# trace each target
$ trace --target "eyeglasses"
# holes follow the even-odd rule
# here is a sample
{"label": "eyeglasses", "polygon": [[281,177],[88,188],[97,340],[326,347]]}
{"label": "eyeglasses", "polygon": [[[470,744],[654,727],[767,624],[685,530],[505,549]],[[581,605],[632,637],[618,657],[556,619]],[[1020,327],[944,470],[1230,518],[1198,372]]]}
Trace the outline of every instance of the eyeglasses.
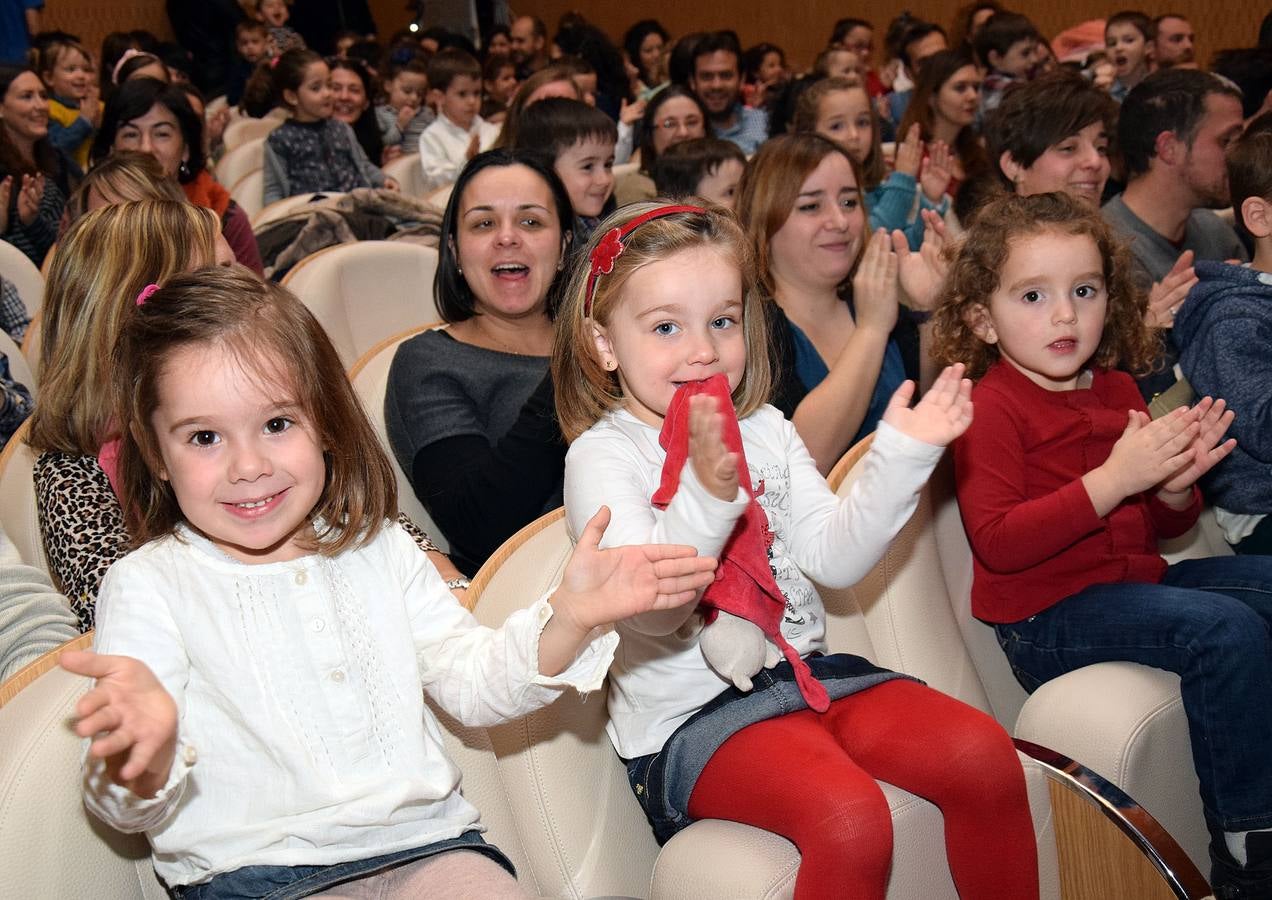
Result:
{"label": "eyeglasses", "polygon": [[696,116],[683,119],[666,118],[656,124],[656,127],[665,131],[673,131],[683,128],[689,131],[693,131],[703,126],[703,118]]}

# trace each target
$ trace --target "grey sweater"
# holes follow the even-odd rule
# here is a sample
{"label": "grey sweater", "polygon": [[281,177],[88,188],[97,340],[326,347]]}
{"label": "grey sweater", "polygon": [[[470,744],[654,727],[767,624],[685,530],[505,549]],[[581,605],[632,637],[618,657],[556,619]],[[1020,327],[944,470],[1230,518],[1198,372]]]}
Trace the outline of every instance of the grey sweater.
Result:
{"label": "grey sweater", "polygon": [[4,681],[30,662],[79,635],[78,621],[64,597],[56,592],[45,573],[20,561],[16,550],[5,534],[0,530],[0,682]]}

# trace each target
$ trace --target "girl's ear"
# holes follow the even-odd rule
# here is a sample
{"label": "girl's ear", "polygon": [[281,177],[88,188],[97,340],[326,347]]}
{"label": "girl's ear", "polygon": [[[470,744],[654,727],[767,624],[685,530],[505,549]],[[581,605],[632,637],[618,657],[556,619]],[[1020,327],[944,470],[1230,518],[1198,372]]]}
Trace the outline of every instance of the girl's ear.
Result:
{"label": "girl's ear", "polygon": [[1016,162],[1009,151],[1003,151],[1000,156],[999,163],[1000,169],[1013,185],[1017,184],[1022,180],[1023,167]]}
{"label": "girl's ear", "polygon": [[617,361],[614,355],[611,342],[606,331],[605,327],[594,321],[591,324],[595,349],[602,365],[608,371],[613,371],[617,369]]}
{"label": "girl's ear", "polygon": [[964,321],[976,336],[986,344],[996,344],[999,340],[987,307],[982,304],[973,304],[964,315]]}
{"label": "girl's ear", "polygon": [[282,92],[282,97],[285,104],[294,110],[298,105],[299,98],[297,92],[290,89],[284,88]]}

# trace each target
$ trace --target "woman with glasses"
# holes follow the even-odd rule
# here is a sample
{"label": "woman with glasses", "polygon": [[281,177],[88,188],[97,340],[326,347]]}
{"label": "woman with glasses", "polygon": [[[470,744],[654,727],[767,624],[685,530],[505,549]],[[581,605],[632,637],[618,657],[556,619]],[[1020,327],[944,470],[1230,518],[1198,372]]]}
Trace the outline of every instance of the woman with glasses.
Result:
{"label": "woman with glasses", "polygon": [[622,175],[615,182],[615,197],[618,206],[654,198],[657,193],[651,174],[658,155],[674,144],[691,139],[710,136],[706,109],[701,100],[688,88],[671,84],[654,96],[647,105],[640,129],[640,171]]}

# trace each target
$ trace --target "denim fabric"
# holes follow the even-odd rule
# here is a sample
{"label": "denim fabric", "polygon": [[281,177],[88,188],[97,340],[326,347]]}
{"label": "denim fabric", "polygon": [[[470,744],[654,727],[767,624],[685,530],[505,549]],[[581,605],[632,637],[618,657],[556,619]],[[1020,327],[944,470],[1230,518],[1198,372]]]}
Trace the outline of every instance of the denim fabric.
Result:
{"label": "denim fabric", "polygon": [[1237,556],[1183,561],[1167,568],[1162,584],[1128,583],[1093,585],[1026,620],[994,627],[1019,682],[1029,691],[1066,672],[1100,661],[1131,661],[1179,673],[1194,760],[1208,820],[1225,831],[1272,828],[1272,768],[1267,751],[1272,744],[1272,557]]}
{"label": "denim fabric", "polygon": [[169,889],[175,900],[295,900],[315,894],[339,884],[365,877],[408,863],[456,850],[466,850],[481,853],[499,864],[515,877],[515,869],[506,856],[494,846],[487,844],[477,831],[469,831],[453,839],[379,856],[329,865],[305,866],[247,866],[215,877],[208,882]]}
{"label": "denim fabric", "polygon": [[[712,755],[728,738],[749,725],[807,708],[789,663],[784,660],[772,669],[763,670],[753,678],[753,689],[746,693],[730,686],[680,725],[658,752],[626,761],[629,780],[660,845],[693,822],[687,813],[689,799],[698,778]],[[909,677],[878,667],[863,658],[848,654],[811,655],[805,659],[813,675],[823,684],[832,701],[892,679]]]}

